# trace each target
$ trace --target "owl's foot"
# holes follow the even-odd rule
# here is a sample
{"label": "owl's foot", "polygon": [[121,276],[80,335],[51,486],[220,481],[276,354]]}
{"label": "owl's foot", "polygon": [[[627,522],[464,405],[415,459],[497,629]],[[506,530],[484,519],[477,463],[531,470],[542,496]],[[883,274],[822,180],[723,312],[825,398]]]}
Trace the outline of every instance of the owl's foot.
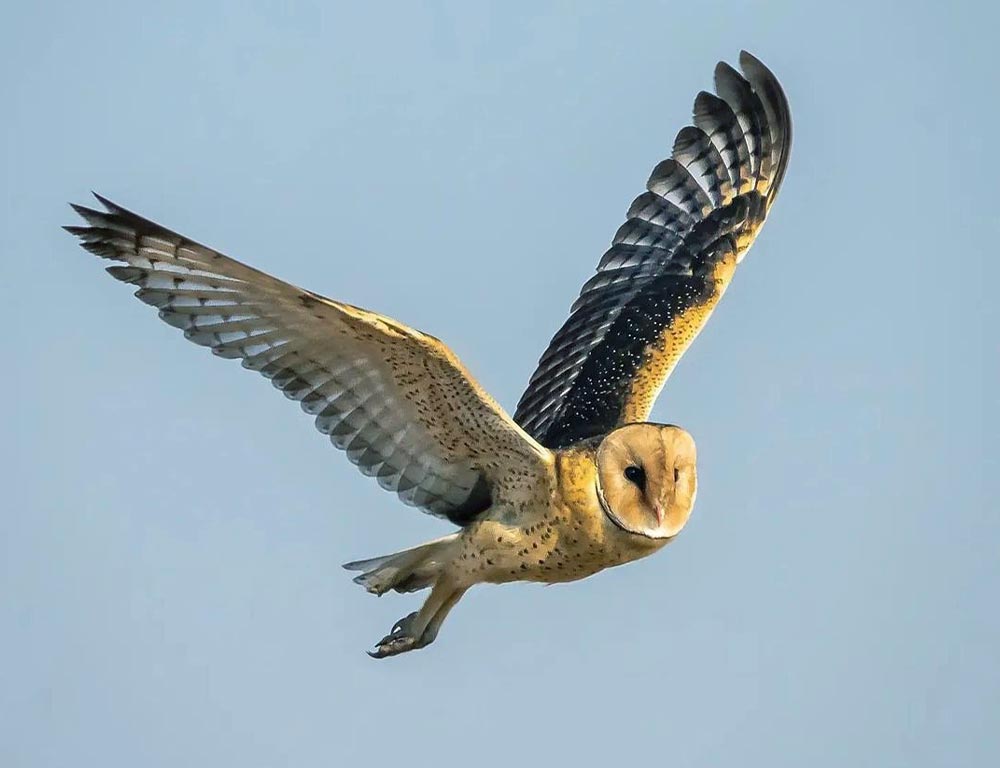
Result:
{"label": "owl's foot", "polygon": [[383,638],[369,654],[374,658],[383,658],[426,647],[434,641],[447,614],[464,593],[467,587],[457,588],[449,581],[438,581],[421,610],[410,614],[397,622],[387,636]]}
{"label": "owl's foot", "polygon": [[373,658],[383,658],[396,655],[421,648],[428,644],[430,640],[424,641],[425,632],[416,637],[410,634],[418,614],[414,612],[395,623],[390,633],[377,643],[375,650],[367,653]]}

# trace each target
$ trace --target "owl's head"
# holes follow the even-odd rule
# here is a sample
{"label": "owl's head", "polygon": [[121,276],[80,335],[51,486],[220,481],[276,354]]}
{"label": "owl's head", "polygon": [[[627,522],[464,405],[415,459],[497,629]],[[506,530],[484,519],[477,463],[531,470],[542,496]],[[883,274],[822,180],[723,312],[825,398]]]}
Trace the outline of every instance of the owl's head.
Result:
{"label": "owl's head", "polygon": [[608,434],[599,445],[596,455],[599,498],[606,514],[614,524],[626,532],[656,539],[667,539],[678,534],[687,522],[693,508],[697,489],[696,462],[696,447],[693,439],[686,431],[675,426],[642,423],[624,426]]}

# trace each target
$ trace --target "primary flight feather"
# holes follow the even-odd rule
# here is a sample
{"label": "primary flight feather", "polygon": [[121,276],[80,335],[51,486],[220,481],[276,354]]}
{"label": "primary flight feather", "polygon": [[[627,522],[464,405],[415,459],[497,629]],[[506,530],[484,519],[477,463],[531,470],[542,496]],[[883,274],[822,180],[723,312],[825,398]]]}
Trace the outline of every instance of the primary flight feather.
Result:
{"label": "primary flight feather", "polygon": [[449,610],[474,583],[571,581],[654,552],[678,534],[691,514],[697,489],[695,446],[691,436],[678,427],[645,423],[655,399],[674,366],[711,314],[770,210],[787,167],[792,134],[788,103],[775,77],[745,51],[739,57],[743,74],[720,62],[715,73],[717,95],[701,92],[695,101],[694,124],[679,132],[670,158],[657,165],[622,226],[541,359],[512,419],[475,381],[453,353],[438,340],[391,319],[290,285],[153,223],[97,195],[103,211],[73,205],[85,225],[67,227],[90,252],[117,263],[107,269],[115,279],[138,286],[136,295],[190,340],[263,375],[314,418],[317,428],[366,475],[410,504],[461,526],[458,532],[409,550],[344,566],[362,572],[355,580],[375,594],[433,588],[422,608],[398,622],[371,655],[382,658],[425,646],[434,640]]}

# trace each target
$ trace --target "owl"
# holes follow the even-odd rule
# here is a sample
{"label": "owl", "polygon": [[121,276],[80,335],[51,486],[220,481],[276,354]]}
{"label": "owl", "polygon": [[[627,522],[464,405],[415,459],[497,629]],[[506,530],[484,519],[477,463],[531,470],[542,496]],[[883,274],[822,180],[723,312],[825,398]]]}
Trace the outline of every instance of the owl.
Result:
{"label": "owl", "polygon": [[358,583],[374,595],[430,589],[423,606],[396,623],[370,654],[378,659],[424,647],[433,642],[451,608],[478,583],[570,582],[657,552],[684,530],[698,492],[695,440],[681,427],[646,422],[661,387],[722,296],[773,205],[787,167],[792,135],[789,105],[775,77],[760,61],[743,51],[740,72],[722,62],[715,69],[715,93],[701,92],[695,100],[692,124],[676,134],[671,157],[658,164],[571,309],[569,318],[550,341],[512,417],[483,390],[445,343],[395,320],[291,285],[153,223],[98,195],[102,211],[73,205],[84,225],[66,227],[87,250],[114,263],[106,269],[114,278],[137,287],[135,295],[191,341],[260,374],[314,418],[316,427],[363,472],[409,505],[452,522],[458,531],[405,551],[346,564]]}

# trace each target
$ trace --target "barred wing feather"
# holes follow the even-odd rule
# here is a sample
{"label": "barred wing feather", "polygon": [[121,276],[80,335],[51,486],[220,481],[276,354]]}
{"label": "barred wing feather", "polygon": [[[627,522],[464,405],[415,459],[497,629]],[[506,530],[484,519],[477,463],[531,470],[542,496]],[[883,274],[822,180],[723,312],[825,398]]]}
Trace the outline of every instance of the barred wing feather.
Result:
{"label": "barred wing feather", "polygon": [[259,372],[315,419],[316,427],[362,471],[409,504],[462,525],[474,519],[488,507],[499,483],[514,466],[521,475],[545,462],[549,453],[527,436],[476,382],[447,347],[436,339],[383,316],[328,299],[279,280],[166,229],[98,196],[105,211],[73,206],[87,225],[67,227],[89,252],[118,263],[107,270],[116,279],[138,286],[135,296],[158,309],[161,318],[197,344],[209,347],[219,357],[240,359],[245,368]]}
{"label": "barred wing feather", "polygon": [[671,157],[655,167],[647,184],[647,191],[634,200],[610,247],[571,308],[571,315],[544,352],[513,417],[533,438],[552,449],[605,433],[621,424],[645,421],[662,386],[723,295],[738,264],[755,239],[778,193],[788,163],[792,131],[788,103],[773,73],[746,51],[739,57],[743,75],[721,61],[714,72],[717,95],[703,92],[695,99],[693,124],[678,132]]}

